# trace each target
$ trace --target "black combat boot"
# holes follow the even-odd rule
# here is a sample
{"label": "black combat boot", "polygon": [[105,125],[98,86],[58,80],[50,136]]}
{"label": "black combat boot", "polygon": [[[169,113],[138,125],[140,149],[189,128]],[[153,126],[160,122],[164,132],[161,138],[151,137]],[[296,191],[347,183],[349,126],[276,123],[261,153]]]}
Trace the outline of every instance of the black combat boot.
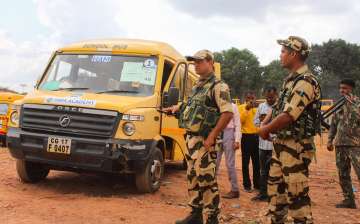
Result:
{"label": "black combat boot", "polygon": [[203,224],[203,220],[202,209],[193,209],[189,215],[185,218],[182,220],[178,220],[174,223],[177,224]]}
{"label": "black combat boot", "polygon": [[216,215],[210,215],[207,219],[206,224],[219,224],[218,216]]}
{"label": "black combat boot", "polygon": [[342,203],[336,204],[336,208],[347,208],[354,209],[358,208],[356,206],[355,200],[353,199],[346,199],[341,202]]}
{"label": "black combat boot", "polygon": [[258,195],[252,198],[251,197],[251,201],[268,201],[268,196],[260,193]]}
{"label": "black combat boot", "polygon": [[229,199],[239,198],[240,194],[238,191],[231,191],[222,196],[222,198]]}

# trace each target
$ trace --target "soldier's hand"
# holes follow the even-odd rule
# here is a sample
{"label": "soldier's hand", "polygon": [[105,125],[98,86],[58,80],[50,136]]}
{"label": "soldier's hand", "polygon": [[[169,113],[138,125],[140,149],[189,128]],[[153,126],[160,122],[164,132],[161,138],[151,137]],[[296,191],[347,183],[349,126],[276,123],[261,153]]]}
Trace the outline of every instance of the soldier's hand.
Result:
{"label": "soldier's hand", "polygon": [[258,133],[261,138],[266,140],[270,138],[270,133],[267,131],[266,126],[264,126],[259,129],[259,133]]}
{"label": "soldier's hand", "polygon": [[354,102],[354,95],[350,94],[346,95],[345,96],[346,99],[349,103],[353,104]]}
{"label": "soldier's hand", "polygon": [[179,110],[180,106],[179,105],[175,105],[170,107],[164,108],[162,110],[163,112],[168,113],[174,114]]}
{"label": "soldier's hand", "polygon": [[212,136],[212,134],[210,133],[204,142],[204,147],[207,151],[208,150],[214,145],[215,145],[216,139],[216,137]]}
{"label": "soldier's hand", "polygon": [[333,151],[334,147],[333,144],[328,143],[327,146],[327,150],[329,151]]}
{"label": "soldier's hand", "polygon": [[260,122],[263,122],[267,114],[260,114],[259,118]]}
{"label": "soldier's hand", "polygon": [[239,149],[240,147],[240,143],[238,142],[234,142],[234,149],[235,151]]}

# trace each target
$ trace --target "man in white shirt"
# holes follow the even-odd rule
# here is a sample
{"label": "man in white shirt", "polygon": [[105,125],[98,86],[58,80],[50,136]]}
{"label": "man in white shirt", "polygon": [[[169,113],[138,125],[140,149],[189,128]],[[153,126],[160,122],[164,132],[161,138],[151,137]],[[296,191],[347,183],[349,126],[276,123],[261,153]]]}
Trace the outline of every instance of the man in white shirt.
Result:
{"label": "man in white shirt", "polygon": [[[267,183],[269,172],[270,166],[270,162],[272,154],[273,145],[271,141],[265,140],[259,137],[259,147],[260,151],[259,155],[260,165],[260,190],[258,195],[252,198],[252,200],[257,201],[268,201],[267,188]],[[260,125],[263,121],[265,117],[272,109],[272,107],[275,103],[277,99],[277,89],[274,87],[270,87],[265,90],[266,98],[266,102],[260,104],[254,119],[255,126],[260,127]]]}
{"label": "man in white shirt", "polygon": [[218,152],[216,164],[216,172],[218,175],[218,172],[222,157],[222,154],[225,153],[225,157],[227,169],[229,180],[231,184],[231,191],[221,197],[228,199],[237,198],[240,196],[236,170],[235,167],[235,154],[236,150],[240,148],[241,128],[240,117],[238,109],[236,105],[232,102],[233,112],[233,117],[226,127],[223,132],[222,146],[220,151]]}

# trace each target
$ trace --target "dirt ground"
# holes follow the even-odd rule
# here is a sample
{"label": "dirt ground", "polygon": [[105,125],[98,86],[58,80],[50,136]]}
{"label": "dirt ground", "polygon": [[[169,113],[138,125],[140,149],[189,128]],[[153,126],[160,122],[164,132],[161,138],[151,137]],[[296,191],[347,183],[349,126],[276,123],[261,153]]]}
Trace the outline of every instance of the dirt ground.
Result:
{"label": "dirt ground", "polygon": [[[187,196],[185,178],[185,171],[174,168],[167,168],[164,181],[160,190],[153,194],[142,195],[138,194],[131,183],[124,183],[124,178],[105,178],[98,175],[88,174],[81,175],[67,172],[52,171],[47,180],[36,185],[24,184],[19,181],[15,169],[15,161],[5,148],[0,148],[0,224],[20,224],[25,223],[48,224],[105,224],[109,223],[150,224],[172,224],[177,219],[186,215],[189,210],[186,206]],[[322,148],[317,151],[317,163],[313,163],[311,169],[311,193],[315,223],[360,223],[360,209],[353,210],[345,209],[337,209],[333,206],[343,198],[338,182],[335,164],[334,153],[330,153],[325,150],[325,141],[323,141]],[[266,218],[264,216],[267,210],[267,202],[251,202],[250,200],[256,193],[248,193],[241,191],[240,199],[232,200],[222,200],[222,217],[223,223],[246,223],[250,224],[265,223]],[[219,181],[221,193],[226,193],[229,189],[225,165],[223,160],[220,173]],[[360,207],[360,185],[353,174],[353,183],[357,191],[357,203]],[[241,175],[240,153],[237,157],[237,167],[240,184],[242,180]]]}

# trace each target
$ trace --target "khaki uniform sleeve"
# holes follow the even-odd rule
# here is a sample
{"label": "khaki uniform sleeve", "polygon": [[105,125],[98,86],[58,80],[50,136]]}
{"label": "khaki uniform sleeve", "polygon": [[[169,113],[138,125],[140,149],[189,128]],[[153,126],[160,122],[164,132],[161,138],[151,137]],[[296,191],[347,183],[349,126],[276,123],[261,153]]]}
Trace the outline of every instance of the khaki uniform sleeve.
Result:
{"label": "khaki uniform sleeve", "polygon": [[214,89],[215,93],[215,100],[218,107],[220,111],[220,113],[229,112],[233,113],[232,105],[231,100],[230,93],[228,85],[222,82],[219,82],[221,83],[215,85]]}
{"label": "khaki uniform sleeve", "polygon": [[299,80],[291,92],[287,102],[286,101],[283,113],[284,112],[288,113],[293,119],[294,121],[298,119],[298,118],[302,113],[307,105],[314,100],[315,97],[314,88],[310,83],[304,80]]}

